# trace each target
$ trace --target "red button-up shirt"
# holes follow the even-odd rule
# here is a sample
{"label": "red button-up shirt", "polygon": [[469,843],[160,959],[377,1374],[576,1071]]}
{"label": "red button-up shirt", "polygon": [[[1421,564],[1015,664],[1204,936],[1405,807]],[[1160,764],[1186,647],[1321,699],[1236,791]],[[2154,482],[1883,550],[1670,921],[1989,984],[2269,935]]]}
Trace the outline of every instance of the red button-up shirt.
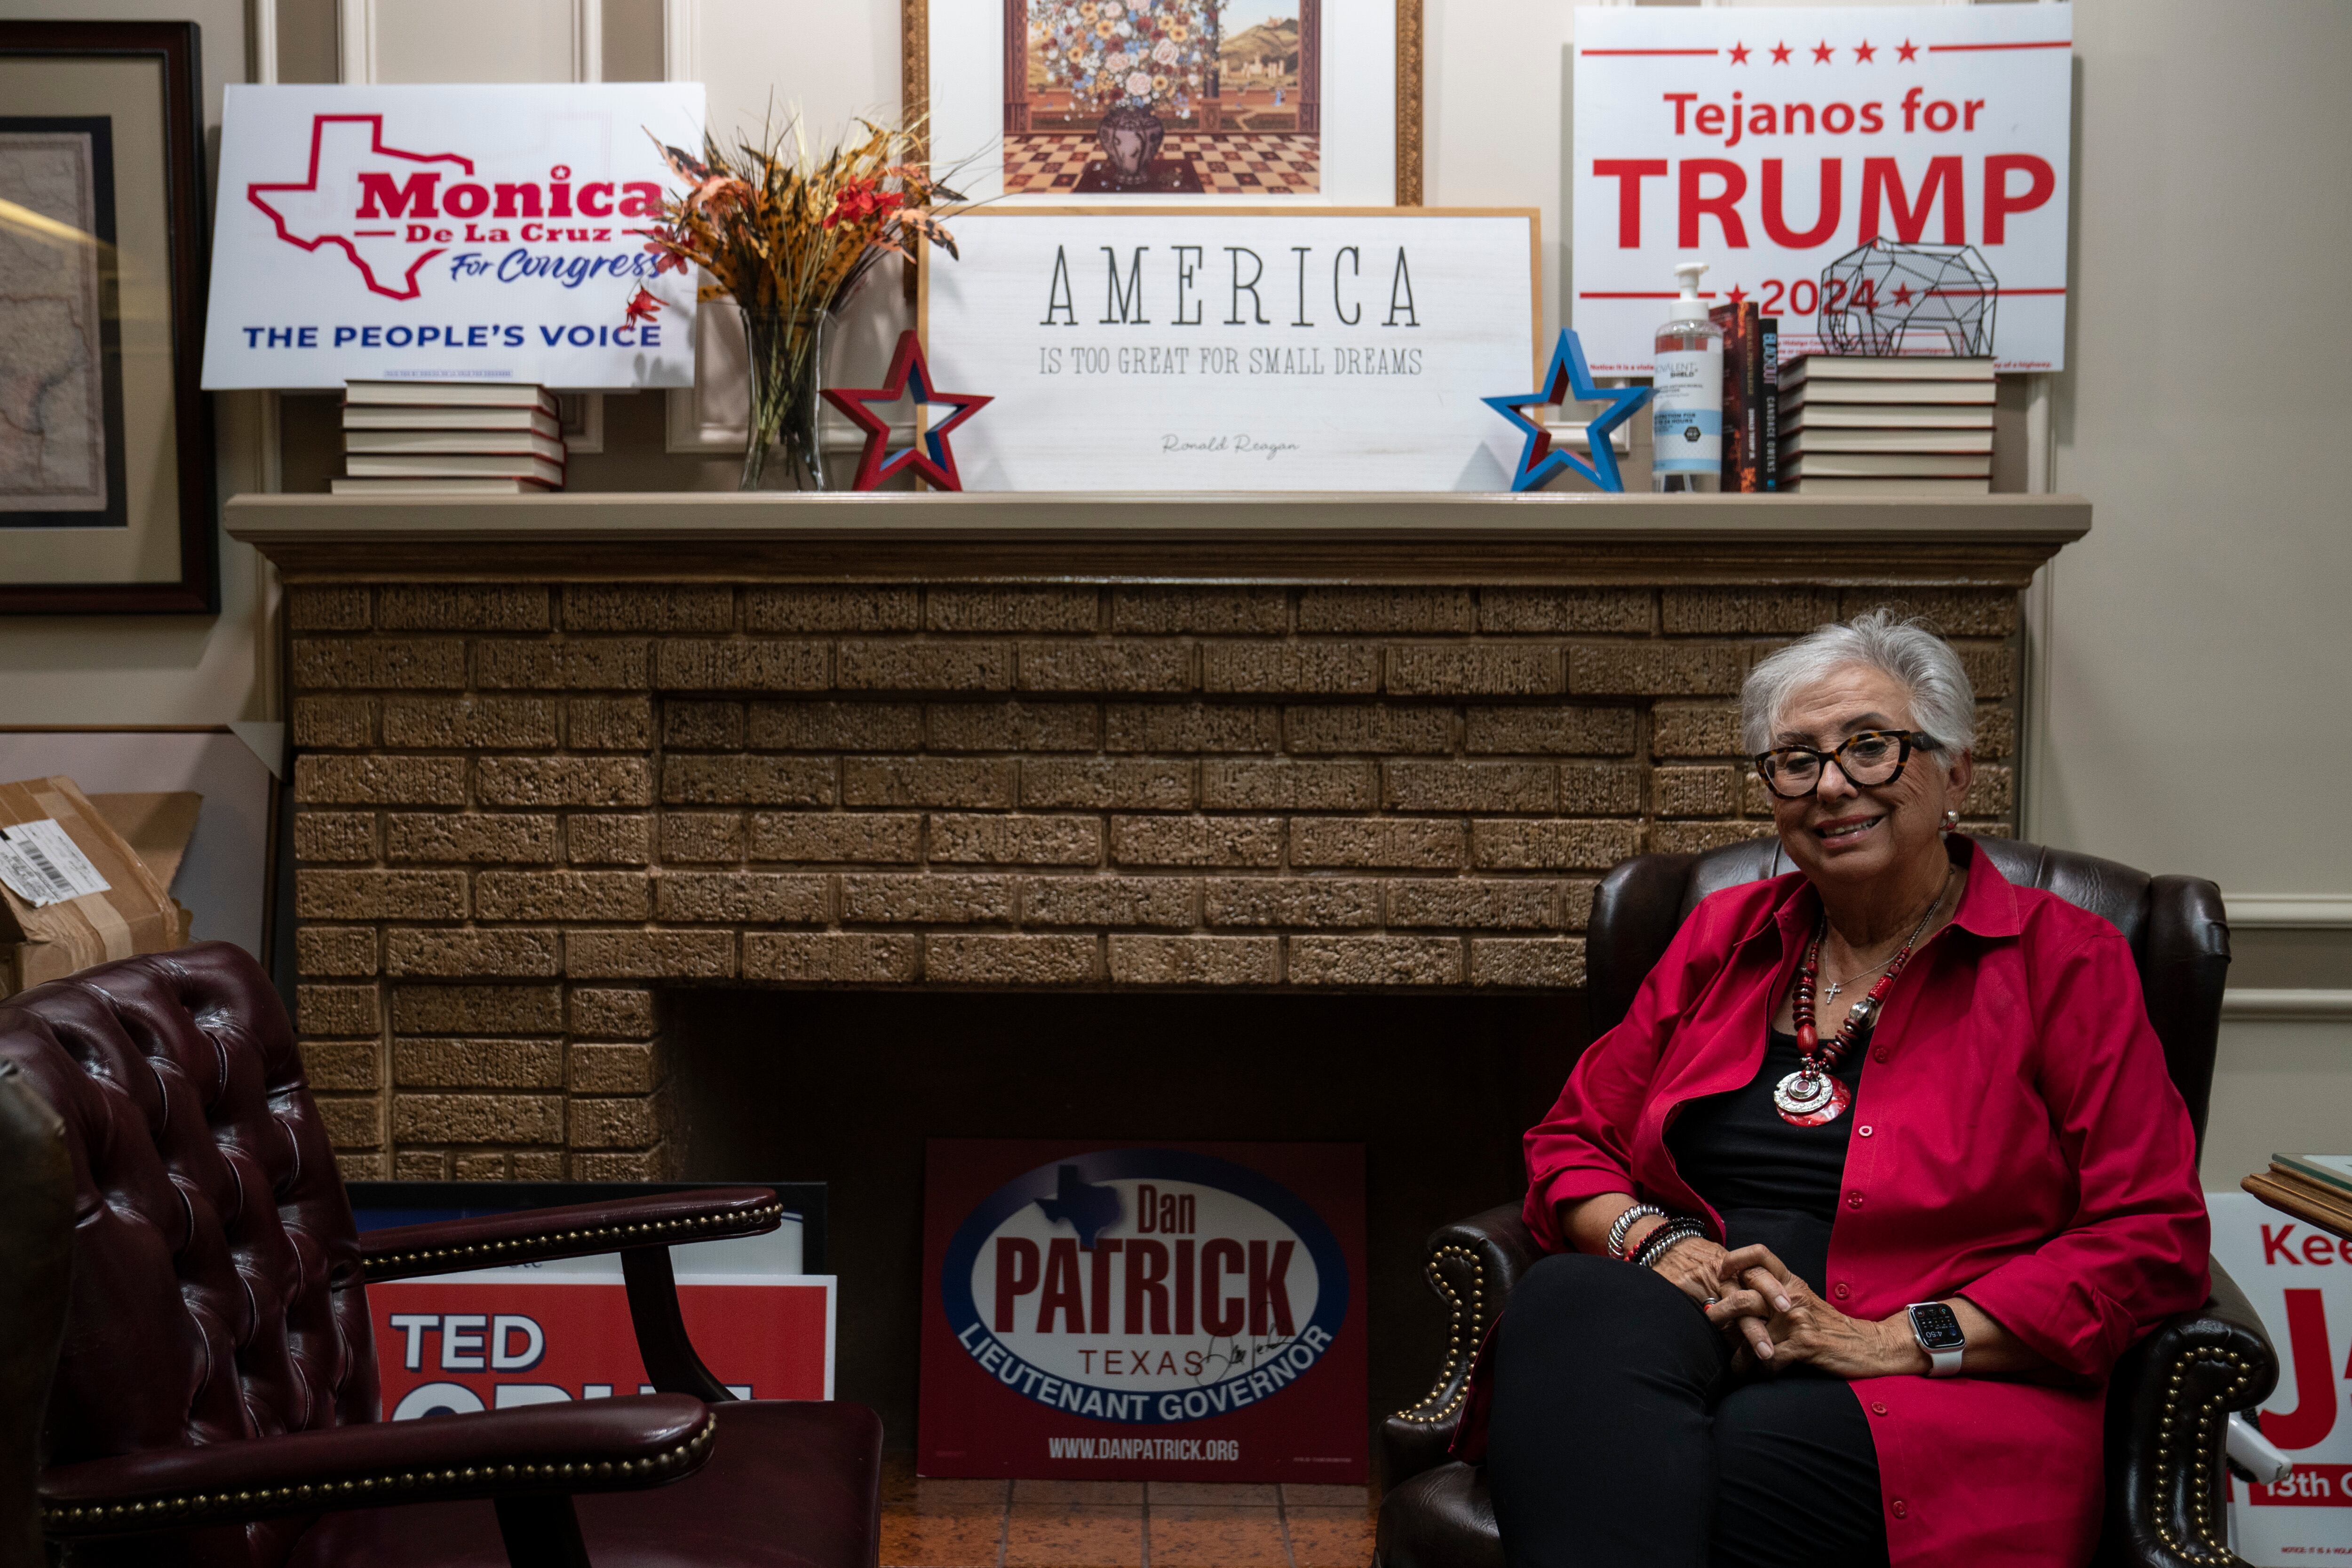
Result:
{"label": "red button-up shirt", "polygon": [[[2113,925],[2048,893],[2012,886],[1963,838],[1951,850],[1969,876],[1954,921],[1918,950],[1887,998],[1850,1113],[1854,1122],[1822,1292],[1853,1318],[1882,1320],[1910,1303],[1964,1296],[2060,1369],[2039,1380],[1902,1375],[1853,1381],[1875,1441],[1892,1561],[1906,1568],[1995,1563],[2074,1568],[2088,1560],[2100,1531],[2105,1380],[2117,1357],[2153,1325],[2207,1299],[2209,1238],[2189,1121],[2149,1024],[2130,948]],[[1664,1135],[1684,1102],[1747,1086],[1760,1068],[1769,1017],[1817,923],[1820,900],[1801,874],[1717,892],[1695,910],[1618,1026],[1583,1055],[1549,1116],[1528,1133],[1527,1223],[1548,1249],[1564,1250],[1558,1207],[1615,1191],[1722,1223],[1679,1176]]]}

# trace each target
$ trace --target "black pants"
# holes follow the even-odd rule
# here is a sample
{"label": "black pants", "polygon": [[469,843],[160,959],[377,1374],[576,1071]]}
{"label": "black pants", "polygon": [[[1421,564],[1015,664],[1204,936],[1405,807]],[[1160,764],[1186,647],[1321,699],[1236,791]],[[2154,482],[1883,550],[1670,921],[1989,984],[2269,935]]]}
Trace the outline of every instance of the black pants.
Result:
{"label": "black pants", "polygon": [[1804,1564],[1806,1568],[1883,1568],[1888,1557],[1874,1439],[1859,1404],[1844,1381],[1801,1371],[1738,1383],[1730,1376],[1731,1348],[1689,1298],[1655,1272],[1594,1256],[1560,1254],[1539,1262],[1515,1290],[1497,1334],[1486,1469],[1508,1568],[1742,1568]]}

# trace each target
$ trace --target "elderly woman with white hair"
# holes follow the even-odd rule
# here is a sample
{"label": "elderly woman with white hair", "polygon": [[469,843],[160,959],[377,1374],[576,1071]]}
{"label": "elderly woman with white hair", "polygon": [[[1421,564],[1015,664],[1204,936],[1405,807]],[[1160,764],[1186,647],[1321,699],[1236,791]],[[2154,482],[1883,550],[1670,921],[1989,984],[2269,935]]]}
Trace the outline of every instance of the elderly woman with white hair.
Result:
{"label": "elderly woman with white hair", "polygon": [[1758,663],[1743,691],[1741,724],[1794,873],[1713,894],[1693,912],[1622,1021],[1584,1054],[1550,1114],[1528,1134],[1527,1223],[1550,1251],[1517,1288],[1480,1364],[1480,1421],[1465,1421],[1465,1457],[1483,1447],[1504,1552],[1512,1568],[1613,1564],[2084,1564],[2098,1539],[2105,1380],[2119,1354],[2159,1320],[2205,1300],[2208,1237],[2189,1121],[2147,1020],[2129,947],[2112,926],[2044,892],[2011,886],[1956,827],[1973,773],[1974,697],[1958,656],[1933,633],[1880,610],[1818,631]]}

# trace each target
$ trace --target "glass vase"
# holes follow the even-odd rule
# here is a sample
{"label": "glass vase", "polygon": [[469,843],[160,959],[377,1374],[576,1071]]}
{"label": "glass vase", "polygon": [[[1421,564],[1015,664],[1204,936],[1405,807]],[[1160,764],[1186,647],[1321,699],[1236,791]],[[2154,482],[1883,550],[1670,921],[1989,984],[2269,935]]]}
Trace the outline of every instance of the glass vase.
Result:
{"label": "glass vase", "polygon": [[[738,489],[747,491],[767,489],[820,491],[826,488],[817,431],[825,311],[803,315],[745,309],[742,312],[748,347],[750,397],[749,436]],[[772,448],[780,462],[772,478],[770,468]]]}

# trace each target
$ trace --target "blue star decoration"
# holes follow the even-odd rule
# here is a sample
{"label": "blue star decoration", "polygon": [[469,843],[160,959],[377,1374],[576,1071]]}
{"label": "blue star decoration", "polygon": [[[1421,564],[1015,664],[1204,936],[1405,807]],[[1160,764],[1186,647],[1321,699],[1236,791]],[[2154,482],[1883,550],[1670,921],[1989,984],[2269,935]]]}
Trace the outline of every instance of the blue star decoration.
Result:
{"label": "blue star decoration", "polygon": [[[992,398],[989,395],[946,393],[935,388],[915,331],[903,331],[883,387],[872,389],[824,389],[823,395],[866,433],[866,442],[852,488],[860,491],[874,489],[901,471],[914,471],[940,489],[961,490],[961,482],[947,436]],[[888,419],[872,405],[893,405],[908,397],[911,387],[913,402],[929,407],[953,407],[953,413],[925,430],[917,444],[890,454]]]}
{"label": "blue star decoration", "polygon": [[[1573,470],[1606,491],[1622,492],[1624,488],[1609,436],[1650,398],[1650,387],[1601,388],[1595,384],[1576,332],[1563,328],[1538,390],[1525,395],[1485,397],[1481,400],[1525,433],[1526,439],[1511,487],[1514,493],[1538,489],[1561,470]],[[1522,410],[1532,406],[1606,400],[1611,406],[1586,426],[1591,460],[1588,464],[1564,450],[1552,450],[1549,431]]]}

